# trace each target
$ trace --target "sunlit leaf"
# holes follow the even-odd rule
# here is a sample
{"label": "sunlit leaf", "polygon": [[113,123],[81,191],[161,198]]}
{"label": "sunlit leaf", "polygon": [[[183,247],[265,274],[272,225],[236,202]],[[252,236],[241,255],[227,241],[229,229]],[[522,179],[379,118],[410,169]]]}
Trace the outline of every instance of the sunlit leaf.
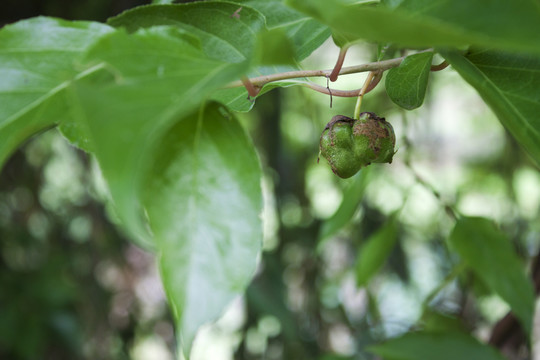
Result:
{"label": "sunlit leaf", "polygon": [[540,56],[521,55],[481,50],[472,50],[465,57],[457,52],[443,51],[442,53],[452,66],[466,81],[472,85],[497,116],[501,122],[530,155],[540,165],[540,110]]}
{"label": "sunlit leaf", "polygon": [[394,103],[408,110],[411,110],[420,107],[423,103],[427,87],[433,53],[429,52],[425,53],[414,54],[406,57],[402,62],[399,67],[390,69],[386,76],[385,85],[387,93]]}
{"label": "sunlit leaf", "polygon": [[242,64],[234,65],[210,59],[182,33],[173,28],[160,27],[145,30],[129,35],[122,31],[104,37],[88,52],[87,61],[104,63],[102,72],[77,81],[71,88],[71,112],[81,135],[85,133],[107,182],[119,216],[130,234],[141,242],[151,246],[151,236],[146,228],[140,201],[141,179],[148,169],[150,154],[168,128],[190,112],[211,92],[237,77],[243,70]]}
{"label": "sunlit leaf", "polygon": [[256,46],[256,34],[264,29],[265,19],[259,12],[247,7],[235,16],[239,6],[233,3],[210,1],[181,4],[165,5],[151,5],[134,8],[108,20],[109,24],[116,27],[123,27],[132,32],[138,29],[161,25],[174,26],[200,38],[203,49],[208,56],[221,61],[232,62],[251,62]]}
{"label": "sunlit leaf", "polygon": [[497,350],[481,343],[471,336],[457,332],[425,333],[421,332],[415,333],[410,332],[401,337],[389,340],[382,344],[370,347],[370,351],[382,357],[386,360],[413,360],[426,359],[449,360],[464,359],[487,360],[506,360]]}
{"label": "sunlit leaf", "polygon": [[525,274],[522,264],[519,260],[510,242],[503,233],[498,230],[491,221],[483,218],[469,217],[459,219],[449,238],[450,243],[470,269],[493,291],[506,301],[521,322],[527,333],[531,333],[532,322],[534,311],[534,294],[532,284]]}
{"label": "sunlit leaf", "polygon": [[72,22],[42,17],[23,21],[3,27],[0,32],[0,167],[10,153],[31,135],[57,124],[66,117],[68,105],[65,98],[65,89],[78,72],[76,61],[84,50],[98,38],[113,29],[105,25],[88,22]]}
{"label": "sunlit leaf", "polygon": [[146,188],[146,207],[158,249],[162,279],[176,318],[183,346],[188,349],[198,328],[203,324],[218,317],[229,302],[244,290],[254,273],[258,255],[262,242],[262,226],[260,216],[262,211],[261,172],[259,162],[253,146],[236,120],[217,104],[212,104],[181,121],[168,131],[166,136],[160,143]]}

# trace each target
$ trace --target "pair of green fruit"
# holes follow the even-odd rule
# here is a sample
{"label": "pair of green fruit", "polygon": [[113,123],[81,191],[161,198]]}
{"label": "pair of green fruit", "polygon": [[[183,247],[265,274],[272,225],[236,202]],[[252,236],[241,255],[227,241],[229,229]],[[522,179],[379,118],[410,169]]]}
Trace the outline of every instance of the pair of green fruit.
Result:
{"label": "pair of green fruit", "polygon": [[354,119],[341,115],[334,116],[324,129],[320,141],[320,151],[322,156],[327,159],[334,173],[342,178],[348,178],[357,173],[360,169],[373,163],[391,163],[394,154],[395,140],[395,135],[392,126],[383,118],[377,117],[374,113],[368,112],[360,113],[359,119]]}

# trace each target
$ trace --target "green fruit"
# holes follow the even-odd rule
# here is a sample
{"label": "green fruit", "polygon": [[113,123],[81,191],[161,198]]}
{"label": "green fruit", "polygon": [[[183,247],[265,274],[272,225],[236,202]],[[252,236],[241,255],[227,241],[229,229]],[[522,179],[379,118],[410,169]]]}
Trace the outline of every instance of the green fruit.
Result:
{"label": "green fruit", "polygon": [[382,118],[377,117],[374,113],[366,112],[360,114],[358,121],[342,115],[334,116],[324,129],[320,141],[320,148],[321,154],[329,163],[334,173],[342,178],[347,178],[352,176],[357,173],[360,169],[373,163],[391,163],[394,154],[395,140],[395,135],[392,126]]}

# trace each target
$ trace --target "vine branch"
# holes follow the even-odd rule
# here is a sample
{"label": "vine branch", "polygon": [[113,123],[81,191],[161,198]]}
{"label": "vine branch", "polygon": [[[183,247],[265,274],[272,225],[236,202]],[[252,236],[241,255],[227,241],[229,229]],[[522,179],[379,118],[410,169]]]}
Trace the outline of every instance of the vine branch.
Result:
{"label": "vine branch", "polygon": [[[250,96],[254,97],[265,84],[276,81],[312,77],[324,77],[331,80],[339,75],[345,75],[366,72],[373,72],[378,74],[377,82],[373,82],[371,87],[366,89],[366,93],[372,90],[382,75],[383,72],[392,68],[398,67],[407,56],[407,55],[392,59],[345,67],[341,67],[343,59],[346,53],[346,49],[342,49],[336,65],[333,69],[319,70],[303,70],[291,71],[261,76],[250,78],[244,77],[240,80],[229,83],[225,88],[232,88],[245,86],[248,91]],[[297,81],[299,85],[305,86],[322,93],[342,97],[354,97],[359,96],[361,89],[349,90],[344,90],[332,89],[315,84],[303,81]],[[444,61],[442,64],[432,66],[431,71],[440,71],[449,65]],[[434,51],[431,49],[418,52],[420,53]]]}

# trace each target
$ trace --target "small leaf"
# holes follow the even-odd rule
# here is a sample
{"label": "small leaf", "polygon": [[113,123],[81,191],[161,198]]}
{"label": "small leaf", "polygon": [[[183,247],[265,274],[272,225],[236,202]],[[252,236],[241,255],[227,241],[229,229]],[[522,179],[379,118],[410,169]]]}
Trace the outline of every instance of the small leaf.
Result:
{"label": "small leaf", "polygon": [[479,0],[460,3],[458,7],[455,0],[422,0],[402,1],[398,6],[395,1],[390,2],[393,8],[382,5],[365,4],[356,2],[352,4],[338,0],[287,0],[287,4],[314,17],[330,27],[333,34],[349,42],[364,40],[395,43],[404,47],[420,48],[425,47],[462,47],[473,45],[502,49],[540,53],[540,13],[540,7],[536,1],[528,0]]}
{"label": "small leaf", "polygon": [[101,36],[114,30],[106,25],[89,22],[72,22],[50,18],[41,17],[22,21],[3,27],[0,32],[0,167],[10,153],[31,135],[55,125],[66,118],[68,102],[65,97],[65,89],[78,73],[76,61],[86,49]]}
{"label": "small leaf", "polygon": [[343,194],[343,199],[339,207],[333,215],[329,219],[325,220],[321,226],[319,234],[319,242],[317,246],[318,250],[320,250],[327,239],[334,235],[350,222],[350,221],[358,209],[363,198],[365,189],[369,181],[371,170],[371,168],[366,167],[353,177],[349,183]]}
{"label": "small leaf", "polygon": [[376,272],[380,269],[390,254],[398,238],[397,227],[396,221],[393,219],[367,239],[365,243],[359,250],[356,266],[356,278],[358,286],[365,286]]}
{"label": "small leaf", "polygon": [[415,360],[426,359],[449,360],[465,359],[484,360],[505,360],[505,358],[495,349],[481,343],[474,338],[466,334],[457,332],[443,332],[439,333],[411,332],[401,337],[389,340],[381,344],[369,347],[369,351],[374,353],[382,357],[386,360]]}
{"label": "small leaf", "polygon": [[523,55],[481,50],[472,50],[465,57],[457,52],[441,51],[441,53],[457,72],[470,84],[475,88],[483,99],[490,107],[504,126],[540,166],[540,119],[538,115],[540,111],[540,56]]}
{"label": "small leaf", "polygon": [[408,56],[403,60],[399,67],[390,69],[387,74],[385,83],[386,91],[391,100],[398,105],[408,110],[411,110],[420,107],[423,103],[427,87],[433,53],[428,52],[426,53],[421,53]]}
{"label": "small leaf", "polygon": [[527,334],[531,334],[531,329],[534,310],[534,294],[532,284],[525,274],[523,267],[511,244],[504,234],[497,229],[492,222],[484,218],[464,217],[459,219],[449,238],[450,243],[470,269],[493,291],[506,301],[521,322]]}
{"label": "small leaf", "polygon": [[155,163],[147,181],[145,202],[151,226],[156,239],[163,282],[176,319],[183,346],[188,352],[197,329],[203,324],[217,318],[232,299],[243,292],[254,273],[262,242],[262,223],[259,215],[262,211],[261,172],[257,154],[238,121],[218,105],[214,103],[182,120],[167,132],[167,136],[160,142],[159,149],[155,154]]}

